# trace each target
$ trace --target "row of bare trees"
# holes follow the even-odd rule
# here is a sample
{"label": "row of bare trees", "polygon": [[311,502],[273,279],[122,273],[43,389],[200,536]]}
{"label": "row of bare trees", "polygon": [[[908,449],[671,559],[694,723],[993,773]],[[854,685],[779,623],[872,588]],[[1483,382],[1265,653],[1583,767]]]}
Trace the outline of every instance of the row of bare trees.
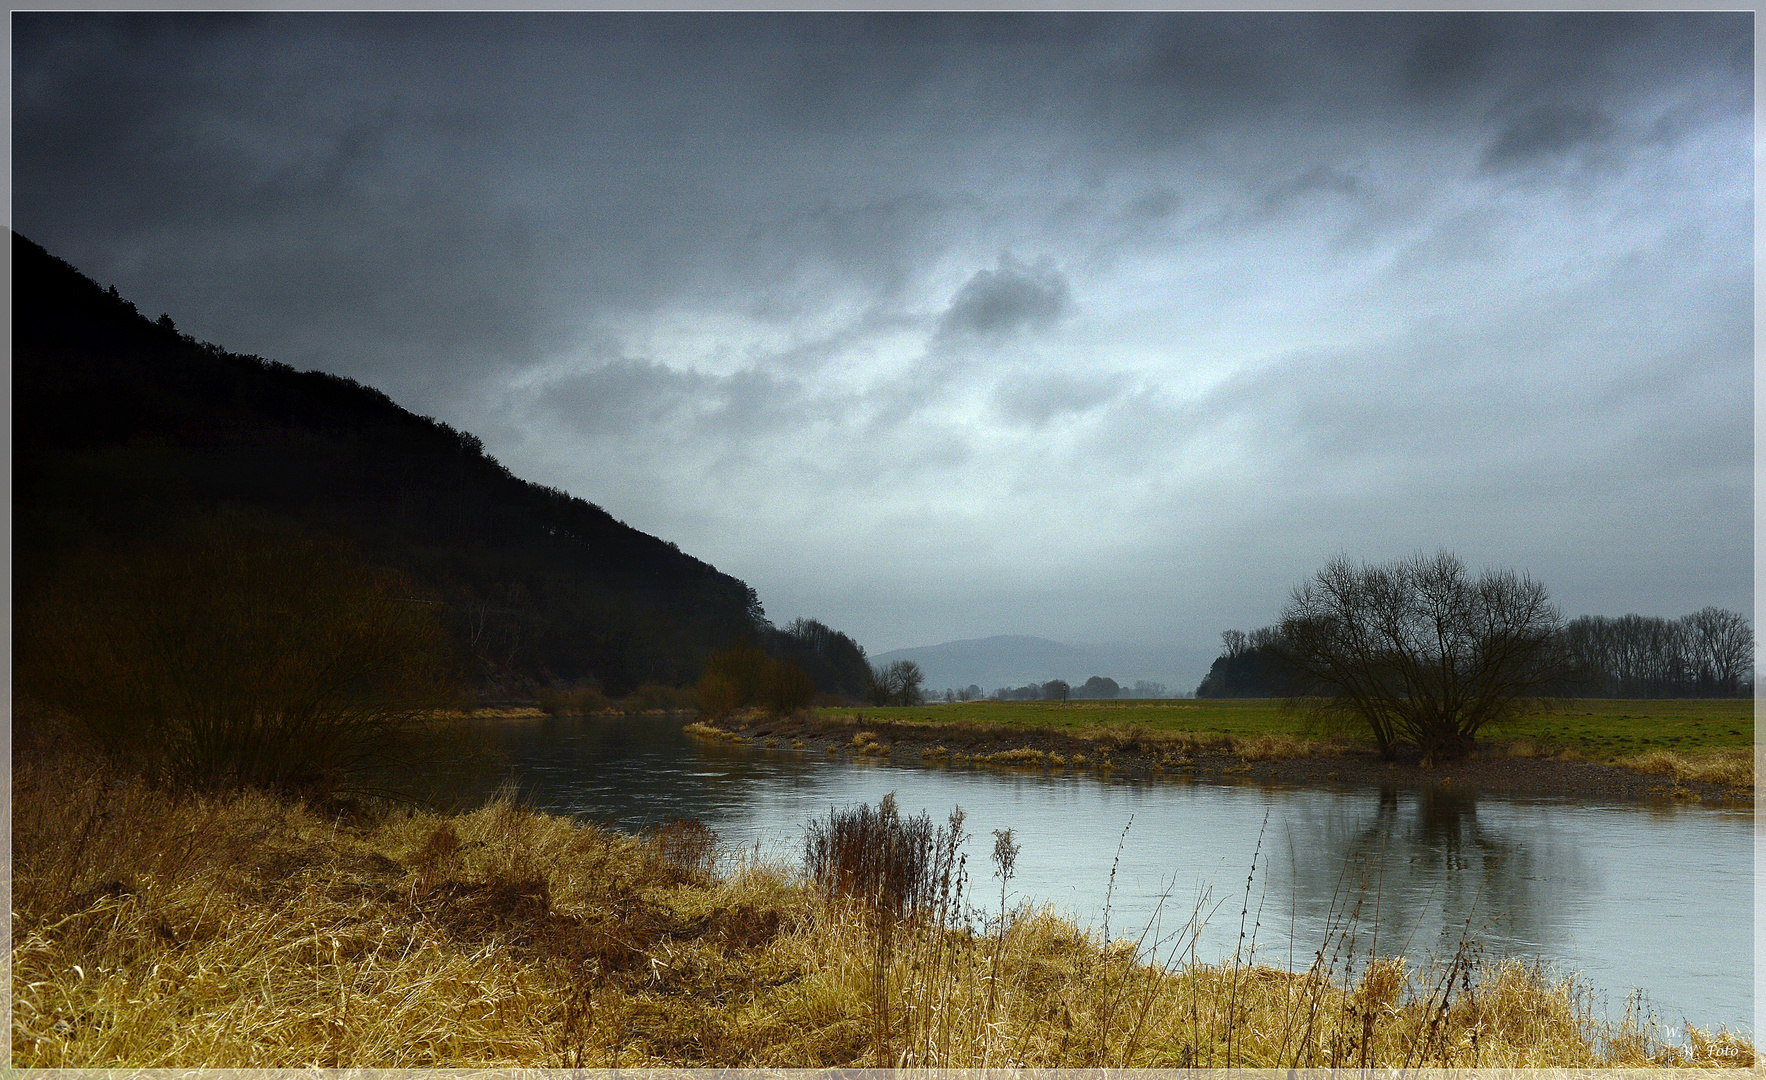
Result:
{"label": "row of bare trees", "polygon": [[1232,630],[1223,634],[1224,650],[1197,691],[1197,697],[1288,696],[1367,728],[1382,752],[1390,756],[1401,741],[1414,744],[1427,759],[1451,759],[1467,754],[1478,731],[1541,696],[1734,696],[1752,693],[1753,632],[1745,616],[1711,606],[1681,619],[1584,617],[1565,624],[1542,583],[1510,570],[1487,570],[1474,576],[1456,556],[1445,552],[1373,565],[1338,558],[1294,590],[1278,624],[1247,634]]}
{"label": "row of bare trees", "polygon": [[1563,629],[1563,644],[1569,655],[1575,688],[1591,696],[1634,698],[1667,697],[1733,697],[1751,693],[1754,638],[1750,624],[1743,615],[1713,606],[1676,619],[1630,614],[1621,617],[1585,616],[1572,621]]}

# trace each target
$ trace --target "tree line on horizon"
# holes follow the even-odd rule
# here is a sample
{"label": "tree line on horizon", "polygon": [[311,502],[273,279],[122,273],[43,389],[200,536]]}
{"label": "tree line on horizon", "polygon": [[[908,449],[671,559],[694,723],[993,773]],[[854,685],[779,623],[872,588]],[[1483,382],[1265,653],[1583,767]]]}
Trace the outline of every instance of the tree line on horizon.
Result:
{"label": "tree line on horizon", "polygon": [[[1032,683],[1017,687],[1003,687],[995,689],[991,696],[994,701],[1068,700],[1106,700],[1122,698],[1140,699],[1163,698],[1171,696],[1165,684],[1139,679],[1129,686],[1123,686],[1112,678],[1094,675],[1078,685],[1071,685],[1066,681],[1058,678],[1040,684]],[[967,688],[972,697],[959,700],[972,700],[982,696],[978,685]]]}
{"label": "tree line on horizon", "polygon": [[1543,583],[1510,569],[1487,569],[1475,574],[1450,550],[1380,563],[1357,563],[1341,555],[1293,590],[1277,624],[1249,634],[1229,630],[1222,637],[1227,650],[1204,681],[1205,697],[1245,691],[1289,698],[1326,727],[1351,724],[1370,736],[1382,758],[1395,761],[1406,746],[1415,750],[1423,767],[1473,754],[1479,733],[1544,697],[1621,693],[1734,695],[1751,688],[1752,629],[1743,617],[1714,607],[1677,620],[1583,618],[1566,625]]}
{"label": "tree line on horizon", "polygon": [[[1538,690],[1546,696],[1600,698],[1731,698],[1752,696],[1754,639],[1751,626],[1742,614],[1712,606],[1676,619],[1632,614],[1617,617],[1582,616],[1558,627],[1553,638],[1561,657],[1561,673]],[[1223,648],[1194,693],[1197,698],[1261,698],[1293,694],[1299,674],[1291,665],[1292,646],[1278,624],[1246,632],[1234,629],[1222,632]]]}

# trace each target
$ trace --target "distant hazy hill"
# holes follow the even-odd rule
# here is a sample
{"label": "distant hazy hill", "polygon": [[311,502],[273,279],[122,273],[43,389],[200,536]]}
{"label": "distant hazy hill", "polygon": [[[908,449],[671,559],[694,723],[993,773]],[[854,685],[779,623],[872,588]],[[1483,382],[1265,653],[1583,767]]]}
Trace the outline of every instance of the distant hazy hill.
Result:
{"label": "distant hazy hill", "polygon": [[372,561],[397,567],[439,600],[481,687],[515,689],[542,679],[595,677],[616,694],[648,680],[678,685],[696,678],[708,650],[761,629],[762,610],[748,585],[566,493],[521,480],[484,453],[478,438],[401,408],[382,393],[348,379],[230,353],[179,334],[168,318],[149,322],[131,304],[16,234],[13,241],[14,575],[21,598],[54,572],[57,556],[96,538],[145,536],[178,517],[234,506],[265,515],[291,530],[344,536]]}
{"label": "distant hazy hill", "polygon": [[914,659],[926,673],[925,688],[934,693],[975,684],[988,693],[999,687],[1013,687],[1060,678],[1076,686],[1092,675],[1110,677],[1126,687],[1139,679],[1165,683],[1171,692],[1192,693],[1214,656],[1211,651],[1113,645],[1072,645],[1034,636],[1002,635],[898,650],[872,656],[872,662],[881,665],[900,659]]}

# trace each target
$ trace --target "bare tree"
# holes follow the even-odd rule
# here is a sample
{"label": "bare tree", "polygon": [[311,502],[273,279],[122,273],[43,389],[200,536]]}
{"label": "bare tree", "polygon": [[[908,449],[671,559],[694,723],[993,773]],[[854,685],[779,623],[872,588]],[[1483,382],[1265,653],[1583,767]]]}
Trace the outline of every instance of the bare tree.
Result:
{"label": "bare tree", "polygon": [[924,671],[915,661],[903,659],[895,661],[883,668],[874,668],[868,694],[873,704],[882,706],[893,705],[909,706],[921,704],[923,696]]}
{"label": "bare tree", "polygon": [[1714,607],[1707,607],[1680,620],[1685,628],[1695,666],[1702,681],[1709,679],[1718,694],[1733,695],[1738,692],[1742,678],[1751,672],[1753,664],[1754,640],[1752,629],[1745,617],[1738,613]]}
{"label": "bare tree", "polygon": [[1285,658],[1320,707],[1354,717],[1368,726],[1383,756],[1392,757],[1401,738],[1415,742],[1428,762],[1458,758],[1470,751],[1480,728],[1509,713],[1541,686],[1558,677],[1561,666],[1557,637],[1561,619],[1543,585],[1513,571],[1487,571],[1473,579],[1457,556],[1444,551],[1433,557],[1420,556],[1371,566],[1337,558],[1295,590],[1283,614],[1280,637]]}

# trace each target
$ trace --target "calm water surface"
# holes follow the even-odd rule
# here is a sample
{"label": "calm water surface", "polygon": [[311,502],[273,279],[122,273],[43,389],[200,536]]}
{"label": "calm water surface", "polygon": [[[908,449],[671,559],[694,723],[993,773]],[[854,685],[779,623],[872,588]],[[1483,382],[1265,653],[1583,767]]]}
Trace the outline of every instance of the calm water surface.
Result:
{"label": "calm water surface", "polygon": [[[992,830],[1011,828],[1022,848],[1006,901],[1044,903],[1114,936],[1141,936],[1206,960],[1231,955],[1239,939],[1242,910],[1260,962],[1302,968],[1359,901],[1358,950],[1448,957],[1467,935],[1486,958],[1537,958],[1592,985],[1596,1014],[1622,1015],[1628,993],[1641,988],[1660,1020],[1753,1030],[1752,813],[1691,806],[1606,805],[1437,791],[1322,790],[1176,781],[1101,781],[1091,777],[937,769],[701,742],[659,721],[549,719],[500,723],[495,734],[504,762],[446,780],[450,799],[469,804],[512,778],[526,803],[630,831],[680,818],[698,818],[734,848],[797,861],[805,823],[837,807],[894,794],[904,814],[926,811],[940,823],[956,805],[965,811],[972,896],[997,910],[1000,881],[991,876]],[[1197,910],[1205,916],[1199,935],[1184,930]]]}

